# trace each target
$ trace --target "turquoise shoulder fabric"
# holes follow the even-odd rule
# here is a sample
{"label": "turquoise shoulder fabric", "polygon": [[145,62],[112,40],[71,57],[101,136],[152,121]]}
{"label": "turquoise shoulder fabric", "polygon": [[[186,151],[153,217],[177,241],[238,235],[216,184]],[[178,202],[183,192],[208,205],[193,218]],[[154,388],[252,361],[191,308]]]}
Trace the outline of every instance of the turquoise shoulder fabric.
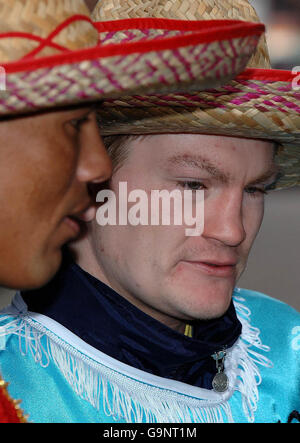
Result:
{"label": "turquoise shoulder fabric", "polygon": [[228,393],[221,394],[153,376],[125,365],[105,355],[86,344],[60,325],[44,316],[28,313],[21,297],[17,296],[11,307],[2,312],[0,319],[0,370],[5,380],[10,383],[9,390],[14,399],[22,399],[22,407],[31,421],[36,423],[159,422],[245,422],[266,423],[287,422],[292,411],[300,411],[300,314],[285,304],[259,293],[237,288],[233,294],[236,309],[243,326],[240,342],[230,350],[225,368],[230,380],[230,388]]}
{"label": "turquoise shoulder fabric", "polygon": [[272,361],[273,365],[272,370],[263,368],[261,372],[262,380],[259,391],[261,392],[261,399],[256,417],[261,422],[269,422],[269,410],[263,406],[263,401],[269,401],[269,408],[272,407],[273,417],[272,422],[277,421],[286,422],[290,413],[294,410],[300,411],[300,313],[281,301],[272,298],[258,292],[241,290],[241,295],[245,297],[247,307],[251,312],[251,323],[260,330],[260,338],[262,342],[269,347],[268,358]]}

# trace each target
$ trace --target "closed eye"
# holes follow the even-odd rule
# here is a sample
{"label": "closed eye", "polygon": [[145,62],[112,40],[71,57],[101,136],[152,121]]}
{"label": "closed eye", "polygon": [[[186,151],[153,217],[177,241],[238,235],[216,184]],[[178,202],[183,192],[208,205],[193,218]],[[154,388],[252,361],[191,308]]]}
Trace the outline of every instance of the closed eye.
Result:
{"label": "closed eye", "polygon": [[268,193],[266,188],[261,188],[253,186],[252,186],[245,188],[245,192],[249,194],[252,197],[256,197],[260,195],[267,195]]}
{"label": "closed eye", "polygon": [[282,172],[278,172],[276,176],[275,180],[268,184],[260,185],[262,187],[254,186],[256,185],[249,186],[244,190],[253,197],[260,194],[267,195],[270,193],[268,191],[274,190],[275,189],[278,182],[282,176]]}
{"label": "closed eye", "polygon": [[88,121],[89,121],[89,115],[86,115],[80,118],[74,119],[73,119],[68,122],[70,124],[79,132],[81,128],[82,125]]}
{"label": "closed eye", "polygon": [[196,181],[180,181],[176,184],[181,187],[185,190],[193,190],[193,191],[197,190],[201,190],[206,188],[204,184],[202,182]]}

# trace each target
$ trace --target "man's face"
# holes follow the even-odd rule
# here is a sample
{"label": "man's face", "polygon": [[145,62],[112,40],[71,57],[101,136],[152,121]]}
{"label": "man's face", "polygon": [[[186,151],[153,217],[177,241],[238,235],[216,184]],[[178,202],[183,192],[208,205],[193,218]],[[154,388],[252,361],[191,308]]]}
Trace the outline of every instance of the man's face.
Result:
{"label": "man's face", "polygon": [[100,226],[94,221],[90,238],[98,268],[93,267],[93,273],[143,311],[171,327],[177,328],[187,320],[214,318],[223,315],[229,306],[236,281],[244,270],[249,252],[262,222],[264,207],[264,188],[273,182],[276,175],[273,159],[273,145],[268,142],[220,136],[178,134],[174,135],[155,135],[137,139],[131,143],[128,158],[111,180],[111,189],[117,194],[120,181],[128,183],[128,193],[135,189],[145,190],[149,196],[151,190],[204,189],[204,230],[202,236],[188,237],[185,233],[186,226]]}
{"label": "man's face", "polygon": [[77,109],[58,111],[0,122],[0,201],[1,205],[0,218],[0,284],[7,287],[24,289],[37,287],[47,282],[57,270],[61,261],[61,248],[64,243],[77,237],[80,229],[78,219],[87,220],[92,217],[91,204],[87,186],[88,182],[107,180],[111,173],[111,163],[98,133],[95,116],[88,107]]}

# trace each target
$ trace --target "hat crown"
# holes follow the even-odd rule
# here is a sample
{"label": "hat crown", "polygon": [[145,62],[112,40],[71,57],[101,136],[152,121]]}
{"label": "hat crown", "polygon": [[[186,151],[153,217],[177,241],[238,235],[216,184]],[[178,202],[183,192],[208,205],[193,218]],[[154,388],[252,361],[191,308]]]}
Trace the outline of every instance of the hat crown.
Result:
{"label": "hat crown", "polygon": [[[46,39],[53,31],[66,20],[75,15],[83,15],[90,19],[90,12],[83,0],[0,0],[0,27],[1,33],[14,32],[28,33],[42,39]],[[52,42],[64,48],[71,50],[80,49],[96,45],[98,41],[98,33],[92,24],[85,20],[79,20],[71,23],[63,29],[53,38]],[[9,36],[0,38],[0,62],[5,63],[18,60],[26,55],[40,46],[40,42],[30,38]],[[38,53],[38,57],[60,53],[59,49],[47,45]]]}
{"label": "hat crown", "polygon": [[[253,6],[246,0],[99,0],[94,9],[92,16],[93,21],[106,21],[133,18],[161,18],[183,20],[218,20],[222,19],[235,20],[240,20],[250,22],[261,22]],[[262,36],[256,52],[250,61],[247,67],[269,69],[270,67],[270,60],[267,46],[265,36]]]}

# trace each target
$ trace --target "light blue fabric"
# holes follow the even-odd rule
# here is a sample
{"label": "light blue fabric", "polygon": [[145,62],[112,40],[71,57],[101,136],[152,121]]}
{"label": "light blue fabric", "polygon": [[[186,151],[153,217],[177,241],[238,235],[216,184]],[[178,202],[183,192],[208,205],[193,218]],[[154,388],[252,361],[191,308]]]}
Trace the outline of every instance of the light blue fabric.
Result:
{"label": "light blue fabric", "polygon": [[[114,388],[114,375],[108,382],[108,392],[105,396],[109,399],[104,411],[102,398],[98,403],[99,410],[86,399],[81,399],[79,394],[75,392],[75,385],[66,381],[65,376],[52,360],[48,361],[46,356],[51,353],[48,348],[48,337],[53,336],[53,331],[45,331],[36,321],[36,341],[31,337],[31,346],[27,347],[23,337],[25,329],[19,330],[15,329],[15,333],[6,335],[5,349],[0,350],[0,370],[4,379],[10,383],[9,390],[13,398],[21,399],[24,412],[29,415],[31,421],[37,423],[71,423],[124,422],[126,418],[112,417],[107,409],[107,404],[113,404],[113,397],[110,388]],[[255,360],[268,359],[273,363],[273,367],[257,364],[258,371],[257,378],[261,377],[261,382],[258,386],[258,394],[257,409],[254,413],[255,423],[266,423],[287,422],[289,414],[295,410],[300,411],[300,314],[285,304],[261,294],[246,290],[235,290],[235,296],[244,298],[243,306],[251,312],[251,326],[259,329],[261,343],[269,347],[270,351],[250,349],[249,356]],[[234,421],[238,423],[248,422],[249,417],[243,412],[241,392],[235,392],[228,401]],[[0,317],[0,335],[5,333],[5,325],[17,318],[4,312]],[[23,308],[13,307],[15,311],[19,309],[19,315],[27,315]],[[76,356],[83,361],[87,357],[81,351],[80,358],[77,351]],[[177,383],[180,390],[184,384],[173,381],[175,388]],[[66,339],[67,336],[56,337],[60,340]],[[74,368],[74,376],[78,376],[78,371]],[[88,387],[89,381],[87,377],[84,382]],[[116,373],[120,371],[116,361]],[[67,345],[68,349],[74,350],[72,346]],[[61,328],[63,334],[68,331]],[[228,419],[225,413],[224,420]],[[184,395],[185,400],[189,395]],[[144,415],[143,421],[147,419]]]}

